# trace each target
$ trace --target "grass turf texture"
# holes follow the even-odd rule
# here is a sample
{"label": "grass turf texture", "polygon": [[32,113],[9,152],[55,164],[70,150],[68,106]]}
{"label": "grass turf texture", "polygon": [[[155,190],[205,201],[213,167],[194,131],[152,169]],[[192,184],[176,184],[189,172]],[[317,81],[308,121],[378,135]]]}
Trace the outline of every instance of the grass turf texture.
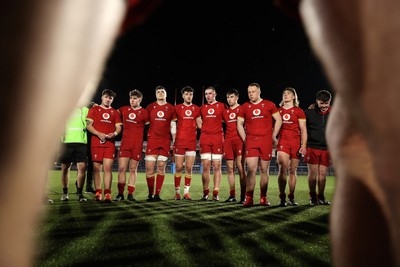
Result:
{"label": "grass turf texture", "polygon": [[[109,203],[95,202],[92,194],[85,194],[89,201],[81,204],[74,193],[76,176],[75,172],[71,172],[70,191],[70,200],[64,203],[59,200],[62,194],[59,171],[49,171],[48,195],[55,203],[45,206],[45,214],[39,228],[35,266],[320,266],[331,266],[331,259],[328,226],[330,206],[309,206],[307,177],[299,175],[295,194],[299,207],[279,207],[277,176],[270,176],[268,195],[271,207],[259,206],[259,185],[256,185],[255,206],[251,208],[244,208],[238,203],[223,203],[229,194],[226,174],[223,175],[219,202],[210,201],[204,202],[197,201],[202,197],[201,175],[194,175],[192,179],[191,194],[193,201],[173,200],[174,193],[173,174],[167,174],[161,194],[162,202],[145,202],[148,194],[144,173],[139,173],[135,194],[136,202],[125,201]],[[331,200],[334,188],[334,177],[328,177],[326,189],[326,198]],[[117,173],[113,174],[113,199],[117,193]],[[239,186],[237,181],[236,189],[238,198]]]}

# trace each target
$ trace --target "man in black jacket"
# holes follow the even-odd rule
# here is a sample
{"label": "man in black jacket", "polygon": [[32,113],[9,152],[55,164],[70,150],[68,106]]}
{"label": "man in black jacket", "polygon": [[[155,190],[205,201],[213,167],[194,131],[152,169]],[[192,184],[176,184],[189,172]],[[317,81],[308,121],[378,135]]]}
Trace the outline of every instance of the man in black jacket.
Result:
{"label": "man in black jacket", "polygon": [[[316,102],[313,109],[309,109],[305,111],[306,115],[307,132],[308,136],[307,145],[307,152],[305,156],[305,161],[308,166],[308,177],[310,200],[310,205],[330,205],[330,202],[326,200],[324,194],[326,181],[326,177],[328,169],[331,164],[331,162],[326,139],[325,134],[327,122],[331,108],[330,104],[331,102],[331,94],[325,90],[321,90],[316,95]],[[315,191],[318,184],[318,193]]]}

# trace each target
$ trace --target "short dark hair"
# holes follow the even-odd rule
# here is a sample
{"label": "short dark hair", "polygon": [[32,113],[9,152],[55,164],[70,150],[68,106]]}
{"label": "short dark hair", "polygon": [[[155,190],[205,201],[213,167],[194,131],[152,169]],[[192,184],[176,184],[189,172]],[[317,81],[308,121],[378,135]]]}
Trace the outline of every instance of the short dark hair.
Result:
{"label": "short dark hair", "polygon": [[316,96],[316,100],[322,101],[325,102],[330,101],[332,97],[330,92],[326,90],[321,90],[317,92]]}
{"label": "short dark hair", "polygon": [[101,95],[103,96],[104,95],[108,95],[114,98],[115,98],[116,94],[115,92],[110,89],[105,89],[103,90]]}
{"label": "short dark hair", "polygon": [[227,91],[226,94],[228,96],[233,94],[238,97],[239,95],[239,94],[238,90],[234,89],[231,89]]}
{"label": "short dark hair", "polygon": [[252,86],[259,88],[260,90],[260,85],[258,83],[254,82],[252,83],[250,83],[248,87],[251,87],[249,86],[254,87]]}
{"label": "short dark hair", "polygon": [[133,91],[132,89],[129,93],[130,98],[131,97],[135,96],[139,98],[142,98],[143,96],[141,92],[139,90],[135,89]]}
{"label": "short dark hair", "polygon": [[186,92],[192,92],[193,94],[194,90],[191,86],[184,86],[181,91],[181,94],[184,94]]}
{"label": "short dark hair", "polygon": [[155,91],[160,90],[162,90],[167,91],[165,87],[160,85],[156,87],[155,90]]}
{"label": "short dark hair", "polygon": [[216,91],[215,87],[211,86],[209,86],[204,89],[206,90],[213,90],[215,93]]}

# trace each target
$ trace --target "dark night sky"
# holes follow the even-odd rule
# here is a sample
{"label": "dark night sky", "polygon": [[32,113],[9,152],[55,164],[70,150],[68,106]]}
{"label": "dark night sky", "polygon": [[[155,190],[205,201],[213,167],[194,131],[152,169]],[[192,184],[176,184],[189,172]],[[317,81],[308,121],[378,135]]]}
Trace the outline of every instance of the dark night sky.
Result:
{"label": "dark night sky", "polygon": [[217,100],[226,102],[225,91],[234,88],[240,91],[239,104],[247,101],[247,85],[252,82],[258,82],[261,86],[262,98],[271,100],[276,104],[280,103],[282,90],[287,86],[296,88],[303,109],[313,102],[316,91],[330,88],[320,65],[314,56],[300,22],[288,16],[273,6],[272,1],[212,1],[208,0],[200,1],[167,0],[148,17],[145,23],[130,29],[119,38],[110,56],[98,91],[93,100],[99,102],[101,89],[110,88],[118,93],[113,105],[114,109],[129,104],[128,92],[133,89],[139,89],[144,95],[142,107],[155,100],[154,88],[158,85],[166,86],[168,93],[168,102],[173,103],[176,87],[178,91],[177,103],[181,103],[180,90],[184,85],[191,85],[195,90],[194,104],[201,105],[202,88],[212,84],[217,90]]}

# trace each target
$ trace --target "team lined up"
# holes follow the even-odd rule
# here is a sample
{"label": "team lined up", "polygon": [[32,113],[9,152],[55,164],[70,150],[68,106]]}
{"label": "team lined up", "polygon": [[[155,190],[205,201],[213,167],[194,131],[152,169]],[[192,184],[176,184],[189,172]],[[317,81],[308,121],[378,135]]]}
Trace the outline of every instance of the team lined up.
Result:
{"label": "team lined up", "polygon": [[[137,176],[137,167],[142,155],[145,125],[149,124],[147,135],[147,146],[145,150],[146,178],[148,189],[148,201],[161,201],[160,195],[165,176],[165,169],[172,145],[175,164],[174,182],[175,188],[175,199],[191,200],[190,191],[193,164],[195,160],[197,130],[200,130],[200,154],[202,166],[203,201],[208,200],[210,195],[212,200],[219,201],[219,193],[221,181],[221,160],[225,158],[228,169],[228,180],[230,192],[227,202],[236,202],[235,171],[237,167],[240,179],[240,202],[245,207],[253,206],[253,200],[257,168],[260,173],[260,205],[270,206],[267,196],[269,177],[269,167],[274,147],[276,148],[279,167],[278,182],[279,188],[280,206],[297,205],[294,197],[296,182],[296,171],[300,158],[304,156],[308,165],[309,173],[310,205],[329,204],[324,195],[326,176],[330,161],[325,138],[325,126],[330,110],[331,94],[323,89],[317,93],[315,106],[304,111],[300,108],[297,94],[294,88],[285,88],[282,95],[282,100],[278,107],[272,102],[261,98],[261,89],[258,83],[251,83],[248,87],[249,102],[238,105],[239,92],[233,89],[226,92],[228,106],[216,100],[217,93],[214,87],[207,87],[204,92],[206,103],[200,107],[192,103],[194,91],[192,87],[186,86],[181,90],[183,103],[175,106],[166,102],[167,92],[163,85],[155,88],[156,101],[144,108],[140,106],[143,97],[140,91],[134,90],[129,93],[131,105],[122,107],[116,110],[111,107],[115,94],[112,90],[106,89],[102,92],[101,104],[91,108],[88,112],[80,108],[80,119],[75,119],[75,124],[81,123],[80,127],[69,122],[66,133],[73,132],[82,136],[82,143],[64,139],[64,154],[61,158],[62,166],[63,196],[61,200],[68,200],[68,171],[72,162],[77,162],[78,170],[77,188],[80,201],[86,201],[82,193],[85,174],[85,127],[91,134],[91,155],[95,185],[95,200],[102,201],[111,202],[112,165],[115,157],[115,137],[122,133],[122,138],[118,158],[118,194],[114,200],[119,201],[123,200],[126,183],[126,172],[129,166],[128,192],[127,199],[133,201]],[[286,199],[287,172],[289,175],[289,192]],[[210,193],[211,169],[213,167],[213,187]],[[104,193],[101,184],[101,170],[103,166]],[[183,197],[180,188],[183,175],[184,181]],[[315,189],[318,183],[318,193]]]}

